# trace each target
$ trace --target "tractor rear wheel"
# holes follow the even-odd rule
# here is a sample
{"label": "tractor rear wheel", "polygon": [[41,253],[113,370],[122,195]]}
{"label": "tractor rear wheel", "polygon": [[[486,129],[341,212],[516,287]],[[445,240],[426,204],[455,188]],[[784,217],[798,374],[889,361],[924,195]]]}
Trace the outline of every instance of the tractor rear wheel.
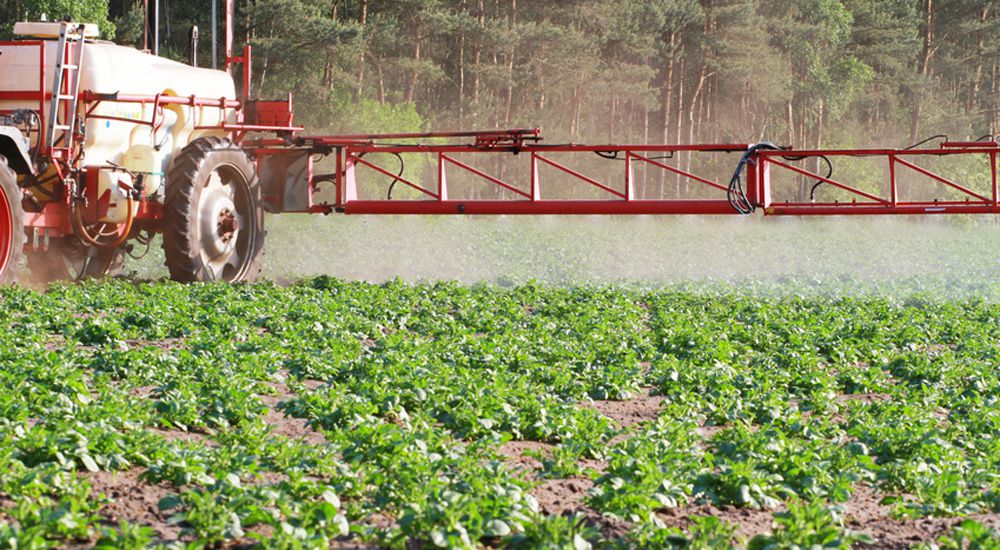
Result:
{"label": "tractor rear wheel", "polygon": [[16,280],[17,271],[21,263],[26,235],[24,229],[24,211],[21,203],[22,197],[22,191],[17,184],[17,177],[15,173],[8,165],[6,157],[0,155],[0,284],[10,283]]}
{"label": "tractor rear wheel", "polygon": [[28,267],[34,280],[40,283],[48,283],[56,281],[76,281],[86,279],[100,279],[120,274],[124,268],[124,251],[118,248],[110,249],[87,247],[76,236],[68,236],[50,241],[48,250],[28,250],[26,254]]}
{"label": "tractor rear wheel", "polygon": [[167,175],[163,233],[163,245],[166,263],[172,279],[183,282],[214,281],[218,280],[233,282],[253,280],[260,273],[264,239],[264,212],[259,200],[260,193],[255,165],[245,151],[228,139],[208,137],[192,141],[177,155]]}

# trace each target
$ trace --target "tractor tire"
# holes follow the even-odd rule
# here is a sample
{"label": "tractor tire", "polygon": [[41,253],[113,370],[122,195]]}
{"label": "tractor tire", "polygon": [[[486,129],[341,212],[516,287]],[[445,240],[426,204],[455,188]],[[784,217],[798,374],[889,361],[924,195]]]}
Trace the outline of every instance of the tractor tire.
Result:
{"label": "tractor tire", "polygon": [[173,280],[183,282],[222,281],[234,282],[255,280],[261,270],[264,239],[264,211],[260,204],[260,190],[254,163],[245,151],[228,139],[206,136],[191,142],[175,157],[167,175],[163,227],[163,243],[166,265]]}
{"label": "tractor tire", "polygon": [[27,250],[26,255],[28,268],[34,282],[44,284],[59,281],[78,281],[86,279],[101,279],[118,275],[124,271],[125,253],[121,248],[110,249],[87,247],[76,236],[68,236],[50,241],[47,250]]}
{"label": "tractor tire", "polygon": [[23,258],[26,235],[24,228],[24,213],[22,202],[23,193],[17,182],[17,175],[8,165],[6,157],[0,155],[0,284],[7,284],[15,282]]}

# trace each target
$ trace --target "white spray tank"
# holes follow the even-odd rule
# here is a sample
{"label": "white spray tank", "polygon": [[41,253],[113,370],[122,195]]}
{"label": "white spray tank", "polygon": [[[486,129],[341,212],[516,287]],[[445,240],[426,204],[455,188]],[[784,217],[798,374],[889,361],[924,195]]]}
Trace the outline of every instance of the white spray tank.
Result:
{"label": "white spray tank", "polygon": [[[163,197],[164,173],[176,153],[193,140],[207,135],[226,136],[227,132],[214,128],[224,123],[236,123],[236,111],[232,108],[180,104],[156,105],[152,102],[130,103],[113,101],[114,94],[125,96],[169,97],[236,100],[233,78],[224,71],[193,67],[113,43],[95,40],[96,27],[87,25],[84,58],[80,73],[80,90],[104,94],[108,99],[95,104],[81,104],[81,109],[88,112],[83,147],[82,167],[99,167],[101,192],[116,189],[127,173],[111,167],[118,166],[143,175],[143,192],[153,198]],[[62,22],[16,23],[14,33],[27,38],[25,42],[0,46],[0,91],[25,92],[42,90],[51,95],[58,45],[58,37]],[[39,99],[0,100],[0,110],[28,109],[40,111]],[[40,49],[44,52],[46,63],[42,73]],[[47,99],[41,112],[48,117],[49,103]],[[108,211],[109,221],[115,221],[119,216]]]}

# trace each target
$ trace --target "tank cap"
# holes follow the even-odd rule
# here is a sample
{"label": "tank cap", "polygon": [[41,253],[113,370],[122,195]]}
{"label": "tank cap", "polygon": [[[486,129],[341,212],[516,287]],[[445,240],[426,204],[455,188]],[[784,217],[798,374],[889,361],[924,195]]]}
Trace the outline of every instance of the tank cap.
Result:
{"label": "tank cap", "polygon": [[[17,22],[14,27],[13,35],[41,38],[58,38],[63,25],[67,25],[74,30],[81,25],[77,23],[51,22]],[[95,24],[83,24],[84,30],[84,38],[97,38],[99,35],[99,27]]]}

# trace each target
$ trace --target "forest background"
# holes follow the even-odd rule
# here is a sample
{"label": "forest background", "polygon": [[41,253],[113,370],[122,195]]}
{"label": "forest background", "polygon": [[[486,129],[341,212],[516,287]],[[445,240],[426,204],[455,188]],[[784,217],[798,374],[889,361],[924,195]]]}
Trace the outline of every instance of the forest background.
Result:
{"label": "forest background", "polygon": [[[236,0],[236,42],[254,45],[253,87],[263,98],[295,94],[298,121],[313,129],[356,132],[401,131],[440,128],[482,129],[539,126],[551,141],[659,143],[774,141],[805,147],[908,145],[931,133],[969,140],[996,133],[1000,117],[1000,7],[992,0],[936,0],[559,0]],[[0,16],[7,34],[15,20],[66,17],[100,23],[105,37],[140,48],[144,42],[141,0],[0,0]],[[201,64],[210,65],[211,4],[204,0],[161,0],[160,55],[187,60],[190,26],[199,26]]]}

